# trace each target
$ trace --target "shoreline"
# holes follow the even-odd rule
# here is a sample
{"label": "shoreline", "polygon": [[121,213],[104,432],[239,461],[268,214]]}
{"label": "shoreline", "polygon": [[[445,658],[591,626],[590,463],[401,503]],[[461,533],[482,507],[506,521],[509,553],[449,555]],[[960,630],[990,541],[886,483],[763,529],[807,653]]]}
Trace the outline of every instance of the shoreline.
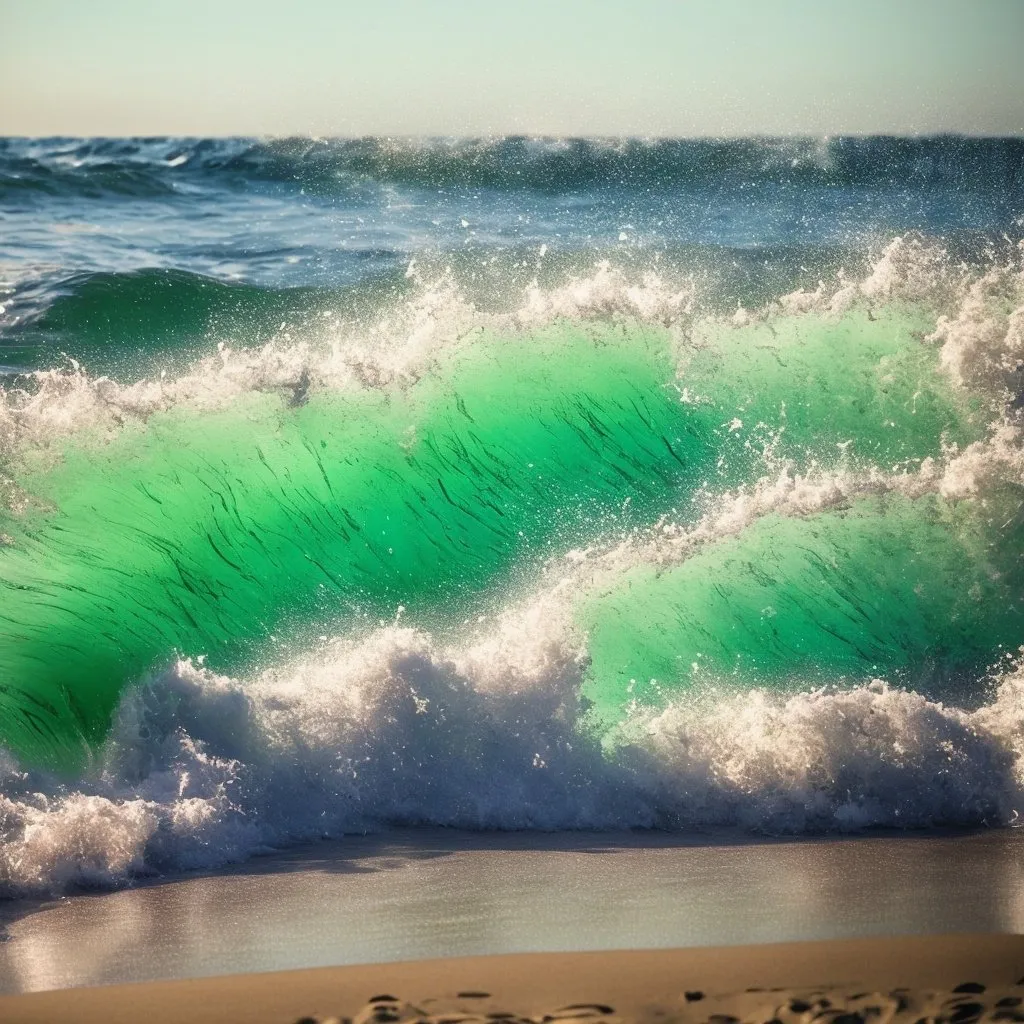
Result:
{"label": "shoreline", "polygon": [[359,837],[296,848],[212,873],[149,880],[132,888],[7,907],[0,951],[0,992],[11,993],[285,970],[490,955],[702,947],[967,932],[997,934],[1024,933],[1024,831],[764,838],[728,834],[612,833],[469,833],[428,829]]}
{"label": "shoreline", "polygon": [[619,1020],[674,1015],[685,1020],[686,992],[726,997],[714,1005],[726,1009],[748,988],[776,989],[765,1004],[782,1002],[791,990],[863,988],[875,994],[902,987],[913,992],[939,990],[947,993],[962,983],[1024,990],[1024,935],[960,935],[891,937],[712,948],[503,955],[261,973],[0,996],[0,1019],[19,1024],[72,1020],[85,1024],[126,1024],[145,1018],[148,1024],[220,1024],[243,1020],[252,1024],[289,1024],[303,1018],[351,1018],[372,998],[386,994],[398,1001],[436,999],[448,1007],[466,990],[487,993],[493,1005],[504,1005],[524,1017],[569,1004],[605,1004]]}

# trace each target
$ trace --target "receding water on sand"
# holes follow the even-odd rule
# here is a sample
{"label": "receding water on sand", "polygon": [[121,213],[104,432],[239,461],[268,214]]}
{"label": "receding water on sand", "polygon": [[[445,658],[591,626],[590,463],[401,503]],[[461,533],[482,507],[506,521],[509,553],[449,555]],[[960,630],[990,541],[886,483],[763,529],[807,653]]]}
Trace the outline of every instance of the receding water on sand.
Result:
{"label": "receding water on sand", "polygon": [[419,830],[382,836],[353,837],[259,859],[215,875],[177,877],[114,893],[76,895],[11,918],[0,951],[0,991],[9,992],[295,968],[521,952],[713,946],[891,935],[1024,931],[1024,835],[1013,830],[970,834],[870,835],[849,839],[746,840],[712,833],[684,838],[663,833],[462,833],[449,830]]}

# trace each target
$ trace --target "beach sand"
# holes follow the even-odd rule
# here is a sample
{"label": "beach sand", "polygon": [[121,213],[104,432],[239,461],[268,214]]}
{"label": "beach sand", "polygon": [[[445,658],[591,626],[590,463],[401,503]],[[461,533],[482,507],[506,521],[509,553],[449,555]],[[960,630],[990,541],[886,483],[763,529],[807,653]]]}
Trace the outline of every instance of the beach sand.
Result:
{"label": "beach sand", "polygon": [[[69,990],[0,997],[0,1019],[10,1024],[50,1024],[60,1021],[100,1024],[191,1022],[195,1024],[284,1024],[304,1020],[355,1020],[355,1024],[388,1024],[417,1020],[440,1024],[530,1020],[545,1024],[564,1019],[702,1022],[736,1024],[741,1021],[824,1022],[831,1024],[895,1024],[924,1020],[931,1024],[1022,1020],[1019,999],[1024,992],[1024,936],[961,935],[870,939],[703,949],[512,955],[318,969]],[[949,991],[967,982],[972,990],[958,997]],[[775,991],[747,992],[751,986]]]}
{"label": "beach sand", "polygon": [[374,994],[414,1001],[473,988],[490,992],[498,1006],[526,1016],[578,1001],[609,1005],[629,1017],[653,1003],[678,1002],[681,985],[727,994],[750,986],[867,985],[872,991],[900,985],[948,990],[966,979],[1007,986],[1024,975],[1024,833],[1008,830],[959,835],[915,834],[758,841],[711,835],[685,838],[666,834],[471,834],[427,830],[323,843],[248,862],[217,874],[166,878],[115,893],[85,894],[43,904],[7,904],[0,956],[0,988],[12,995],[0,998],[0,1021],[84,1020],[292,1021],[306,1014],[351,1016]]}

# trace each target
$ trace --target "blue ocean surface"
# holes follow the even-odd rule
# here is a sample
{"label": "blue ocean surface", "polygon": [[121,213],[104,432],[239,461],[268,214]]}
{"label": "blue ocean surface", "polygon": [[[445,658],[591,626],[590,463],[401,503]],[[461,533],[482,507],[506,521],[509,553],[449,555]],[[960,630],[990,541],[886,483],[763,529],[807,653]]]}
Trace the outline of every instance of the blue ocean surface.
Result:
{"label": "blue ocean surface", "polygon": [[1017,824],[1024,793],[1024,139],[947,137],[800,139],[0,139],[0,889],[12,896],[222,864],[289,843],[397,826],[562,830],[726,826],[771,833]]}

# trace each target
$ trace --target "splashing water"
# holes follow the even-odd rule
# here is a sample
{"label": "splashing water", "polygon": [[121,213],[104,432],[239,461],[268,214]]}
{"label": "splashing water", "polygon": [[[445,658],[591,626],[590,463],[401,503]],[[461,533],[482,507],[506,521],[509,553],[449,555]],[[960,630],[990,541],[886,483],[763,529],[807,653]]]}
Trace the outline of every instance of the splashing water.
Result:
{"label": "splashing water", "polygon": [[[865,271],[733,309],[704,298],[708,284],[665,261],[598,260],[541,284],[534,266],[483,302],[459,259],[416,259],[395,285],[342,295],[327,289],[277,290],[138,271],[91,278],[25,320],[16,337],[78,339],[75,359],[47,361],[41,346],[0,391],[0,743],[0,882],[12,890],[117,882],[140,872],[214,866],[284,842],[400,823],[482,828],[683,827],[714,824],[786,830],[1015,822],[1024,786],[1024,690],[1018,661],[1024,639],[1024,458],[1019,419],[1024,342],[1024,278],[1017,249],[979,269],[912,235],[894,240]],[[437,175],[467,156],[436,151],[414,167],[375,151],[397,177]],[[203,173],[255,174],[248,152]],[[498,174],[507,154],[484,150],[476,174]],[[593,167],[641,157],[592,153]],[[840,173],[818,153],[812,177]],[[370,156],[345,149],[346,174]]]}

